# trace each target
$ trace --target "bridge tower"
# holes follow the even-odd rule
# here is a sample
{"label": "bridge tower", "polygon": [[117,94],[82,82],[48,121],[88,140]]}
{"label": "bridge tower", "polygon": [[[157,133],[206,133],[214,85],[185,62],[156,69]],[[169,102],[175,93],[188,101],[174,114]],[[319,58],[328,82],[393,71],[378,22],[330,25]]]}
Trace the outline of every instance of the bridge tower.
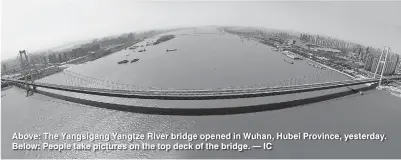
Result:
{"label": "bridge tower", "polygon": [[[378,71],[381,64],[383,64],[381,68],[380,78],[379,83],[379,87],[381,87],[382,80],[384,71],[386,66],[386,62],[388,57],[389,51],[390,53],[390,48],[386,46],[385,46],[382,51],[380,56],[379,59],[373,79],[374,78],[378,77],[377,76]],[[383,61],[382,59],[384,53],[385,54],[385,58]]]}
{"label": "bridge tower", "polygon": [[[29,96],[30,89],[30,85],[28,84],[32,84],[34,80],[32,72],[32,68],[29,62],[28,57],[25,50],[21,50],[23,51],[19,51],[20,62],[22,74],[24,77],[25,81],[25,85],[27,92],[27,96]],[[31,95],[33,94],[33,90],[31,91]],[[29,80],[28,77],[28,73],[29,75]],[[34,88],[32,85],[33,89],[35,89]]]}

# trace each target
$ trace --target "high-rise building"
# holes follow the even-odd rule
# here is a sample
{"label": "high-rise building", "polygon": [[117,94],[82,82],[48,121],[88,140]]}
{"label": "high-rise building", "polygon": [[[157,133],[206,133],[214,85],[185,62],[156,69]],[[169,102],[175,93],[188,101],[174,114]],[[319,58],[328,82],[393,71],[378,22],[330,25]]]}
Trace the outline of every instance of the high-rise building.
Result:
{"label": "high-rise building", "polygon": [[1,72],[2,76],[4,73],[5,75],[7,71],[7,67],[6,64],[2,64]]}
{"label": "high-rise building", "polygon": [[362,59],[365,60],[367,57],[369,53],[370,55],[370,52],[369,47],[367,47],[363,55]]}
{"label": "high-rise building", "polygon": [[396,70],[400,58],[398,54],[394,53],[392,53],[391,56],[389,56],[388,60],[389,64],[388,62],[388,67],[386,67],[386,69],[385,73],[388,73],[390,75],[394,74]]}
{"label": "high-rise building", "polygon": [[365,60],[364,63],[365,61],[364,69],[368,71],[370,71],[372,67],[373,63],[375,57],[374,54],[369,54]]}
{"label": "high-rise building", "polygon": [[363,53],[362,60],[365,60],[370,53],[369,46]]}
{"label": "high-rise building", "polygon": [[362,50],[363,49],[359,48],[358,53],[358,58],[361,59],[362,59]]}
{"label": "high-rise building", "polygon": [[[365,64],[364,69],[366,70],[374,73],[376,70],[378,65],[379,65],[378,72],[378,74],[381,74],[381,72],[384,66],[383,62],[379,64],[379,61],[380,55],[373,54],[369,54],[365,60]],[[400,58],[398,54],[393,53],[389,53],[387,57],[386,64],[383,73],[384,76],[391,75],[395,73],[397,66],[400,61]],[[386,59],[385,58],[385,54],[383,54],[382,60]]]}
{"label": "high-rise building", "polygon": [[401,61],[400,63],[401,60],[399,60],[396,70],[396,73],[400,74],[401,72]]}
{"label": "high-rise building", "polygon": [[129,42],[133,42],[135,39],[135,37],[133,33],[129,33],[128,36],[128,40]]}
{"label": "high-rise building", "polygon": [[[379,65],[379,57],[374,57],[373,61],[372,62],[372,66],[369,71],[373,72],[374,73],[376,71],[377,67],[377,65]],[[379,72],[381,68],[379,66],[379,70]]]}

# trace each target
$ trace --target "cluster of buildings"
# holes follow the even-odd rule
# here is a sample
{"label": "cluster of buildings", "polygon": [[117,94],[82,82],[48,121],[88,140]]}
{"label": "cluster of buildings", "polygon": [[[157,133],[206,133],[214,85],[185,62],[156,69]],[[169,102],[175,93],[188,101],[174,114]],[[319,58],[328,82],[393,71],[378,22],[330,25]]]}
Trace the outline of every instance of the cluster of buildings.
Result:
{"label": "cluster of buildings", "polygon": [[304,33],[300,35],[300,40],[302,40],[304,42],[310,42],[317,45],[322,46],[324,46],[330,48],[354,48],[359,45],[357,44],[338,39],[330,37],[318,35],[313,35],[306,33]]}
{"label": "cluster of buildings", "polygon": [[[270,48],[275,51],[279,51],[291,58],[298,56],[309,59],[316,62],[334,69],[352,78],[369,78],[373,77],[376,70],[380,73],[382,70],[384,76],[401,75],[401,64],[400,55],[393,53],[389,53],[386,59],[385,54],[383,54],[381,61],[387,60],[385,64],[379,62],[381,51],[378,49],[370,48],[362,49],[362,46],[340,41],[333,41],[329,43],[315,43],[309,39],[312,36],[304,35],[300,39],[292,38],[294,37],[289,38],[285,36],[269,36],[265,37],[258,32],[245,32],[228,30],[228,32],[238,35],[241,37],[249,37],[257,39],[262,43],[271,46]],[[401,97],[401,82],[392,82],[385,85],[384,89],[392,94]],[[314,39],[323,39],[318,36]],[[343,46],[341,47],[330,47],[332,46]],[[319,67],[321,65],[314,65],[315,67]],[[342,48],[340,49],[332,49],[334,48]],[[320,67],[321,69],[325,69],[324,67]],[[332,40],[327,40],[327,42],[331,41]],[[326,40],[320,40],[325,42]],[[307,42],[313,42],[311,43],[305,43]]]}
{"label": "cluster of buildings", "polygon": [[398,65],[397,69],[396,67],[396,72],[397,74],[401,74],[401,61]]}
{"label": "cluster of buildings", "polygon": [[71,52],[74,58],[75,57],[80,57],[86,55],[91,52],[94,52],[100,50],[100,44],[88,44],[84,45],[80,46],[82,47],[76,48],[71,50]]}
{"label": "cluster of buildings", "polygon": [[[383,75],[385,75],[386,76],[395,74],[399,63],[400,63],[400,57],[398,54],[394,53],[389,53],[389,55],[387,57],[386,63],[379,63],[380,55],[381,54],[365,52],[364,53],[359,55],[361,59],[364,63],[364,69],[373,73],[375,73],[375,72],[378,67],[378,71],[381,71],[383,68],[384,67]],[[383,62],[385,59],[385,54],[383,54],[382,59]]]}
{"label": "cluster of buildings", "polygon": [[[364,75],[370,75],[376,71],[377,68],[379,72],[384,68],[383,75],[388,76],[399,73],[400,75],[401,71],[400,55],[393,53],[389,53],[387,59],[386,64],[379,63],[380,54],[378,51],[371,48],[366,48],[366,50],[361,49],[356,53],[348,55],[345,55],[339,50],[326,47],[313,46],[304,47],[300,47],[300,45],[296,45],[296,40],[292,39],[288,41],[282,45],[278,40],[269,39],[271,45],[281,49],[278,50],[289,50],[293,52],[310,58],[321,63],[332,67],[340,71],[342,71],[354,76],[361,74]],[[385,54],[383,54],[382,60],[383,62],[385,58]],[[361,68],[364,72],[360,72]],[[371,72],[366,74],[366,71]]]}
{"label": "cluster of buildings", "polygon": [[340,53],[342,52],[336,49],[329,48],[319,47],[310,47],[310,50],[316,51],[316,52],[320,51],[327,52]]}

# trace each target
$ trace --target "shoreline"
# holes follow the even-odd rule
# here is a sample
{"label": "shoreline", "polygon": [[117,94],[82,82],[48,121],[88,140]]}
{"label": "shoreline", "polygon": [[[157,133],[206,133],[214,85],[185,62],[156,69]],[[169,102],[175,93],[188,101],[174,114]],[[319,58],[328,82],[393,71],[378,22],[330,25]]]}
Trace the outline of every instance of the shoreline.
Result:
{"label": "shoreline", "polygon": [[[320,63],[308,58],[295,53],[293,53],[309,61],[320,65],[332,70],[342,74],[352,79],[355,79],[355,77],[348,74],[339,70],[333,68],[324,64]],[[269,45],[268,45],[266,46],[273,47]],[[255,39],[256,42],[258,39]],[[280,51],[276,51],[276,52],[280,52],[281,53]],[[257,42],[261,43],[260,41]]]}
{"label": "shoreline", "polygon": [[[312,60],[308,58],[304,57],[306,59],[311,62],[313,62],[323,66],[329,69],[333,70],[346,76],[352,78],[350,79],[354,79],[356,78],[348,74],[333,68],[328,66]],[[382,90],[389,93],[394,96],[401,98],[401,94],[399,92],[395,91],[390,87],[386,86],[385,86],[381,88],[383,89]]]}
{"label": "shoreline", "polygon": [[302,58],[304,58],[311,62],[313,62],[325,67],[332,70],[342,74],[352,79],[356,78],[355,77],[348,74],[339,70],[333,68],[324,64],[320,63],[308,58],[304,57]]}
{"label": "shoreline", "polygon": [[[339,70],[333,68],[324,64],[320,63],[308,58],[295,53],[293,54],[295,54],[305,59],[306,59],[311,62],[316,63],[327,68],[342,74],[352,79],[353,79],[357,78],[353,76]],[[260,39],[255,38],[251,37],[253,38],[248,38],[250,39],[258,42],[262,44],[265,44],[263,43],[262,43],[258,40]],[[269,45],[268,45],[266,46],[273,47]],[[281,53],[281,51],[276,51],[279,52]]]}
{"label": "shoreline", "polygon": [[397,89],[398,88],[394,89],[396,87],[388,86],[382,86],[381,89],[382,90],[389,93],[394,96],[401,98],[401,90]]}

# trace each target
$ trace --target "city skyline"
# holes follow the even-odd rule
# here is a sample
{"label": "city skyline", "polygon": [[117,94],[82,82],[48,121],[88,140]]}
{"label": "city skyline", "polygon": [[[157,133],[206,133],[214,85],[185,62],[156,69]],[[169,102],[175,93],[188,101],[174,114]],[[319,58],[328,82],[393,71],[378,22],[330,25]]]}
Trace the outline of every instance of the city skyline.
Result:
{"label": "city skyline", "polygon": [[393,52],[400,53],[401,49],[401,22],[395,20],[401,13],[397,8],[401,7],[401,2],[270,2],[150,2],[121,0],[117,1],[74,1],[70,0],[52,1],[27,1],[23,0],[11,1],[7,0],[3,2],[2,49],[2,59],[14,58],[18,50],[24,49],[33,52],[58,46],[69,42],[92,39],[110,35],[156,28],[187,26],[220,25],[239,25],[290,30],[333,37],[378,48],[385,46],[391,47]]}

